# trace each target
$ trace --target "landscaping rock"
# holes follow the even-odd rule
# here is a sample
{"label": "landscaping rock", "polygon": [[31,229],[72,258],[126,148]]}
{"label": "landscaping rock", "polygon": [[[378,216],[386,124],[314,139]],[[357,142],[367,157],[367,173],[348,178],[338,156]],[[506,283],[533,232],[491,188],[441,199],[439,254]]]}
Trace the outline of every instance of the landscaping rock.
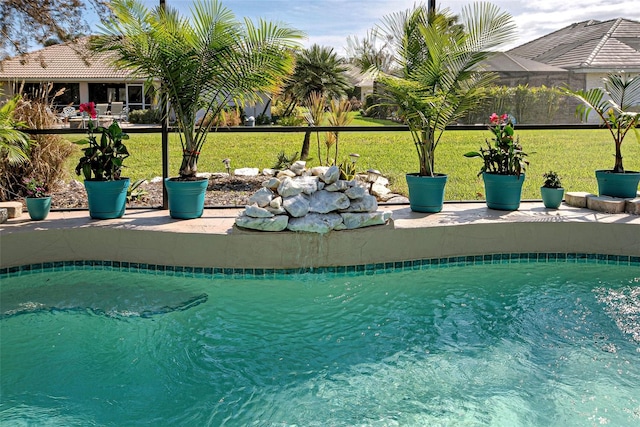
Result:
{"label": "landscaping rock", "polygon": [[288,197],[295,196],[302,193],[303,189],[302,185],[301,185],[299,180],[295,180],[288,177],[284,177],[277,189],[278,194],[285,198]]}
{"label": "landscaping rock", "polygon": [[9,218],[17,218],[21,216],[22,214],[22,202],[11,201],[9,202],[0,202],[0,208],[3,208],[7,210],[8,219]]}
{"label": "landscaping rock", "polygon": [[375,212],[378,208],[377,199],[373,196],[366,194],[364,197],[351,201],[350,206],[342,211],[346,212]]}
{"label": "landscaping rock", "polygon": [[305,170],[306,166],[306,162],[304,161],[297,161],[293,163],[289,169],[290,170],[298,176],[302,175],[302,174]]}
{"label": "landscaping rock", "polygon": [[348,208],[350,204],[349,198],[343,192],[330,192],[325,190],[321,190],[313,194],[310,199],[310,212],[323,213],[328,213],[330,212]]}
{"label": "landscaping rock", "polygon": [[625,211],[627,213],[635,215],[640,215],[640,197],[632,199],[630,199],[626,200]]}
{"label": "landscaping rock", "polygon": [[234,175],[241,176],[258,176],[260,172],[258,168],[240,168],[234,170]]}
{"label": "landscaping rock", "polygon": [[271,190],[276,191],[281,182],[278,178],[273,177],[268,180],[263,182],[263,187],[268,188]]}
{"label": "landscaping rock", "polygon": [[391,212],[370,212],[368,213],[343,213],[341,214],[343,222],[347,229],[354,229],[376,225],[381,225],[386,223],[391,217]]}
{"label": "landscaping rock", "polygon": [[565,203],[570,206],[581,208],[587,208],[587,196],[596,196],[592,194],[587,192],[565,192]]}
{"label": "landscaping rock", "polygon": [[247,206],[245,209],[245,215],[254,218],[269,218],[274,216],[274,214],[268,210],[262,207],[260,207],[256,205],[250,205],[252,206]]}
{"label": "landscaping rock", "polygon": [[286,211],[294,218],[301,217],[307,214],[310,210],[310,203],[308,198],[301,194],[290,197],[283,198],[283,206]]}
{"label": "landscaping rock", "polygon": [[268,188],[262,188],[249,197],[249,204],[251,205],[255,204],[260,207],[264,207],[268,206],[273,199],[274,195],[273,191]]}
{"label": "landscaping rock", "polygon": [[[291,167],[295,170],[278,171],[277,177],[262,182],[262,186],[250,199],[251,203],[236,220],[236,225],[240,227],[266,231],[281,231],[284,225],[288,230],[300,232],[326,233],[332,230],[344,230],[383,224],[391,218],[391,213],[377,212],[378,206],[376,197],[367,193],[367,187],[356,180],[347,181],[339,179],[340,173],[338,166],[315,168],[311,170],[306,170],[304,162],[297,162]],[[287,218],[286,223],[282,217]]]}
{"label": "landscaping rock", "polygon": [[235,221],[236,225],[240,227],[245,228],[263,231],[282,231],[286,229],[289,219],[287,215],[280,215],[269,218],[253,218],[245,215],[241,215]]}
{"label": "landscaping rock", "polygon": [[312,232],[324,234],[332,230],[337,226],[342,223],[342,217],[336,213],[323,214],[311,213],[301,218],[291,218],[288,223],[287,229],[293,231]]}
{"label": "landscaping rock", "polygon": [[626,201],[625,199],[617,198],[606,196],[588,196],[587,199],[587,208],[593,210],[601,212],[612,213],[622,213],[625,211]]}
{"label": "landscaping rock", "polygon": [[333,164],[321,177],[322,181],[323,181],[327,184],[331,184],[338,181],[338,180],[340,176],[340,171],[338,167],[334,165]]}
{"label": "landscaping rock", "polygon": [[8,212],[7,208],[0,208],[0,224],[2,223],[6,223],[8,219]]}

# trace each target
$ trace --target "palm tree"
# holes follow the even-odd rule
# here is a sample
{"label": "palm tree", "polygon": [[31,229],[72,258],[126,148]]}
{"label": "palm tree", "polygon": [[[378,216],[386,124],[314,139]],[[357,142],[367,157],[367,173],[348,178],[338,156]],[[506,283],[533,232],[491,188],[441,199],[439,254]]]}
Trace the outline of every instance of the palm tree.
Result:
{"label": "palm tree", "polygon": [[615,147],[615,163],[612,171],[616,173],[624,173],[623,158],[621,151],[621,146],[626,135],[632,129],[640,142],[640,132],[637,128],[640,121],[640,113],[636,111],[640,106],[640,75],[617,74],[613,73],[602,79],[604,87],[593,88],[589,90],[574,90],[566,89],[565,92],[583,102],[576,109],[576,114],[585,122],[592,111],[598,115],[603,124],[609,131],[614,141]]}
{"label": "palm tree", "polygon": [[[160,83],[160,91],[175,114],[184,156],[178,173],[182,179],[193,179],[197,171],[197,161],[208,132],[216,121],[210,120],[198,125],[196,117],[200,111],[215,117],[229,104],[241,105],[258,100],[261,93],[270,93],[282,84],[283,80],[293,69],[293,50],[299,47],[298,41],[303,35],[300,31],[260,20],[256,23],[246,19],[242,22],[237,21],[231,10],[223,6],[218,0],[208,1],[197,0],[191,8],[192,16],[188,19],[179,15],[176,9],[159,7],[149,10],[137,0],[112,0],[111,5],[114,17],[101,26],[102,34],[92,39],[91,44],[96,51],[114,51],[116,65],[131,69],[137,75],[147,79],[149,84]],[[164,104],[161,111],[168,112]]]}
{"label": "palm tree", "polygon": [[[350,86],[345,73],[347,69],[344,59],[338,57],[333,48],[320,46],[315,44],[308,48],[296,53],[296,65],[293,74],[288,78],[283,90],[284,98],[289,102],[284,112],[285,116],[291,114],[298,105],[305,104],[312,94],[328,99],[339,98],[345,95],[347,90]],[[311,131],[306,131],[301,150],[301,160],[307,160],[309,153]]]}
{"label": "palm tree", "polygon": [[485,96],[483,90],[494,81],[495,75],[480,70],[479,64],[491,54],[490,50],[512,39],[515,33],[515,26],[510,15],[489,3],[476,3],[462,9],[460,25],[447,9],[436,13],[430,13],[425,5],[420,5],[411,10],[393,14],[384,18],[380,31],[388,36],[394,53],[395,67],[393,72],[385,73],[381,70],[378,79],[388,97],[387,103],[398,108],[401,116],[409,127],[419,159],[421,176],[434,176],[434,152],[447,125],[453,123],[482,102]]}
{"label": "palm tree", "polygon": [[295,60],[296,64],[294,72],[287,80],[283,89],[284,96],[288,99],[289,103],[285,111],[285,115],[291,113],[296,106],[304,103],[311,93],[315,92],[329,99],[343,97],[350,86],[345,73],[347,69],[345,61],[341,58],[329,47],[324,47],[314,44],[310,48],[297,52]]}
{"label": "palm tree", "polygon": [[[29,148],[30,140],[29,136],[16,128],[24,125],[14,120],[13,113],[20,99],[19,95],[6,101],[0,108],[0,160],[6,160],[9,165],[15,165],[24,163],[29,160],[27,152]],[[3,94],[0,91],[0,96]]]}

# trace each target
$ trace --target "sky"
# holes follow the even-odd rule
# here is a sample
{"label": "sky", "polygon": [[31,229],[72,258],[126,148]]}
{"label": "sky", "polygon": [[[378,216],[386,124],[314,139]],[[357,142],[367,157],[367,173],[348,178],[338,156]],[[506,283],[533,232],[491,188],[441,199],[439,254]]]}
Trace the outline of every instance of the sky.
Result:
{"label": "sky", "polygon": [[[360,40],[366,35],[367,31],[381,22],[381,18],[392,13],[408,9],[421,2],[417,0],[222,0],[222,4],[232,10],[237,18],[265,19],[285,23],[306,33],[308,38],[302,42],[306,48],[314,44],[332,47],[340,56],[344,56],[348,36],[357,36]],[[640,22],[640,0],[493,0],[492,2],[513,16],[518,29],[518,40],[500,49],[507,50],[577,22],[588,20],[597,20],[602,21],[622,17]],[[438,9],[447,8],[457,14],[466,5],[473,2],[458,0],[454,1],[436,0]],[[178,9],[188,17],[191,0],[166,0],[167,5]],[[150,7],[157,5],[159,0],[144,0],[145,4]]]}

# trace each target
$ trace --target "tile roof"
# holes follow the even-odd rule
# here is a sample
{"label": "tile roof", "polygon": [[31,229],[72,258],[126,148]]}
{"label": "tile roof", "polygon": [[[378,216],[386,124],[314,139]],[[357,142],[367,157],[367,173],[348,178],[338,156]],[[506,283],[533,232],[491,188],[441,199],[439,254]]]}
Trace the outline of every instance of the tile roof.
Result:
{"label": "tile roof", "polygon": [[483,69],[487,71],[506,72],[564,72],[568,72],[565,69],[535,61],[513,54],[505,52],[496,52],[489,58],[482,62]]}
{"label": "tile roof", "polygon": [[640,71],[640,22],[621,18],[605,21],[598,21],[592,20],[576,23],[508,51],[508,53],[520,56],[527,59],[566,69],[598,69],[634,71]]}
{"label": "tile roof", "polygon": [[8,80],[19,79],[27,81],[41,81],[45,80],[60,81],[120,81],[128,79],[133,80],[130,70],[116,68],[110,64],[111,53],[99,53],[89,52],[86,48],[86,42],[89,38],[81,38],[75,46],[68,44],[53,45],[24,55],[6,59],[0,62],[0,80]]}

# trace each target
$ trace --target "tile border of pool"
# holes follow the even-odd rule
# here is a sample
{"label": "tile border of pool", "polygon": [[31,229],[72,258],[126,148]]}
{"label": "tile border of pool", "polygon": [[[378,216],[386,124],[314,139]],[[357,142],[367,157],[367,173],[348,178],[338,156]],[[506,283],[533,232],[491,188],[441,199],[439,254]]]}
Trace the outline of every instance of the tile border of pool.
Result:
{"label": "tile border of pool", "polygon": [[279,269],[251,268],[229,268],[207,267],[174,266],[159,264],[148,264],[133,262],[94,260],[62,261],[38,263],[4,268],[0,268],[0,279],[50,272],[93,270],[106,270],[181,277],[191,277],[211,279],[226,278],[272,278],[302,274],[370,275],[407,271],[479,265],[527,263],[583,263],[640,267],[640,257],[624,255],[619,255],[584,253],[556,253],[538,252],[534,253],[505,253],[411,260],[404,261],[346,266]]}

